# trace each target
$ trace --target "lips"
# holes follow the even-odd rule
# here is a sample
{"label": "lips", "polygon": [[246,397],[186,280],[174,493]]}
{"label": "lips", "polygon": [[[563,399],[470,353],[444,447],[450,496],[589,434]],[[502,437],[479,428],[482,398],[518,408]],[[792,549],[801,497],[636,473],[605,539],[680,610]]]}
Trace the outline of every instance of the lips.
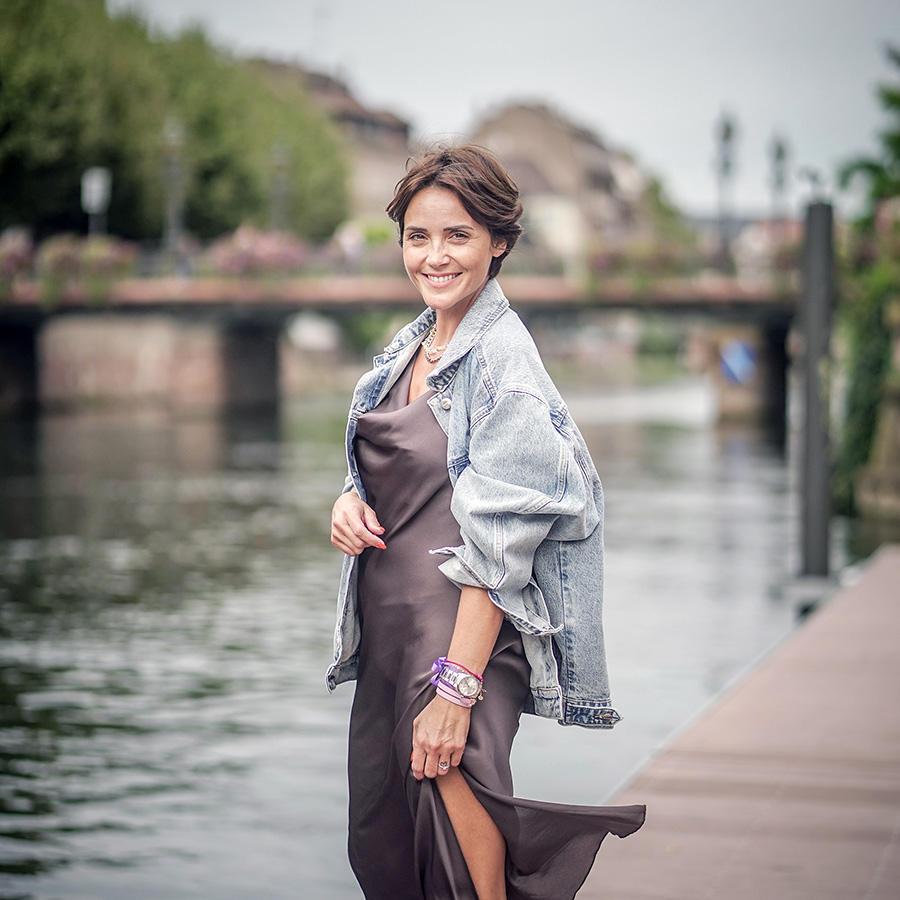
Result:
{"label": "lips", "polygon": [[449,283],[458,277],[462,273],[452,273],[454,274],[442,275],[425,274],[425,278],[433,285],[441,285]]}

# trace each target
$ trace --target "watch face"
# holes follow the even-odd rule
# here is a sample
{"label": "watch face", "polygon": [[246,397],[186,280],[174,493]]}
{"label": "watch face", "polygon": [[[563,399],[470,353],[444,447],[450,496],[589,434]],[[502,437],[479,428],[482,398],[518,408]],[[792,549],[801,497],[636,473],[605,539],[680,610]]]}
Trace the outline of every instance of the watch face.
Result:
{"label": "watch face", "polygon": [[481,689],[481,685],[478,679],[471,675],[464,675],[458,680],[457,689],[462,696],[469,698],[477,696]]}

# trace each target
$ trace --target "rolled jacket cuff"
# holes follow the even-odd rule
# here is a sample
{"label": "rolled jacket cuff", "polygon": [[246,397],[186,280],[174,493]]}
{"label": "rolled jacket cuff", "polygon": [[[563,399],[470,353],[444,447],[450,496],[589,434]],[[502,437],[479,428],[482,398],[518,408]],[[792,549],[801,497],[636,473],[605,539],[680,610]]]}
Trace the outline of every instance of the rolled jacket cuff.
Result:
{"label": "rolled jacket cuff", "polygon": [[564,703],[564,714],[559,723],[569,725],[578,725],[584,727],[610,729],[621,720],[621,716],[616,709],[608,705],[597,705],[596,703],[566,699]]}
{"label": "rolled jacket cuff", "polygon": [[430,551],[437,555],[446,555],[450,557],[437,568],[458,587],[473,586],[487,591],[493,603],[500,608],[519,630],[528,634],[543,635],[554,634],[562,630],[562,626],[556,627],[545,618],[531,614],[527,611],[523,602],[522,591],[504,590],[491,585],[469,566],[461,555],[462,548],[453,548],[449,547]]}

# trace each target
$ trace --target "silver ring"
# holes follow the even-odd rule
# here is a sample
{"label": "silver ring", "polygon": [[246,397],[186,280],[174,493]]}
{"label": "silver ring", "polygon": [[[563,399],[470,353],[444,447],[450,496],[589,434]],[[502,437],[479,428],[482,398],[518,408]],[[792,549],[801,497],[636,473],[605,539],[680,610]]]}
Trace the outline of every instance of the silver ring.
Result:
{"label": "silver ring", "polygon": [[450,763],[447,761],[443,761],[438,763],[438,768],[442,770],[446,770],[450,768]]}

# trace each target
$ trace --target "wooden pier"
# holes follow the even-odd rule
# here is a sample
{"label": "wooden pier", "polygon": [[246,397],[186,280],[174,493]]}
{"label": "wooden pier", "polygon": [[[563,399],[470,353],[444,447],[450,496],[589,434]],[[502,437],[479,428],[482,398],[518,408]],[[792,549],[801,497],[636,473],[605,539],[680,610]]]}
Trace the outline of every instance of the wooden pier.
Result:
{"label": "wooden pier", "polygon": [[865,567],[859,581],[836,594],[752,672],[658,754],[613,803],[647,803],[647,821],[643,829],[623,842],[609,836],[577,900],[898,900],[900,896],[900,546],[884,546]]}

